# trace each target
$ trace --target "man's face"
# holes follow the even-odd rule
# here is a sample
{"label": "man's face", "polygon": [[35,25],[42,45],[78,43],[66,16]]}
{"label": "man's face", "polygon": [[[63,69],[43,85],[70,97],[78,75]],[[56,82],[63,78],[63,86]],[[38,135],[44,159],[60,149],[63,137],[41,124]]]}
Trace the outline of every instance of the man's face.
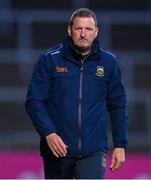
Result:
{"label": "man's face", "polygon": [[75,17],[73,23],[73,25],[68,27],[68,34],[71,38],[76,48],[80,51],[84,53],[85,52],[89,52],[91,48],[92,44],[98,33],[98,28],[96,27],[94,19],[91,17]]}

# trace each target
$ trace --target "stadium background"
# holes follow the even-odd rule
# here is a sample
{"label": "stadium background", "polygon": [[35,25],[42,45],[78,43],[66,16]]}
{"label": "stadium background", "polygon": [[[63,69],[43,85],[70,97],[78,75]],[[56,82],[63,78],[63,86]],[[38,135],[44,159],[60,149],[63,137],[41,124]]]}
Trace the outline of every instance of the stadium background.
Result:
{"label": "stadium background", "polygon": [[[39,137],[32,124],[30,119],[25,111],[24,104],[27,87],[33,68],[34,63],[36,62],[40,52],[48,48],[52,45],[63,40],[66,33],[66,28],[71,14],[76,8],[85,7],[90,8],[95,11],[98,18],[98,24],[100,28],[100,32],[98,37],[103,47],[109,50],[118,56],[121,66],[123,74],[123,79],[127,90],[129,107],[129,144],[127,150],[127,162],[119,174],[118,173],[107,175],[108,178],[151,178],[151,86],[151,0],[139,0],[135,1],[129,0],[64,0],[57,0],[53,1],[49,0],[32,0],[28,1],[22,0],[0,0],[0,178],[43,178],[41,160],[38,153],[39,147]],[[110,151],[112,146],[111,139],[109,142]],[[134,173],[129,173],[130,168]]]}

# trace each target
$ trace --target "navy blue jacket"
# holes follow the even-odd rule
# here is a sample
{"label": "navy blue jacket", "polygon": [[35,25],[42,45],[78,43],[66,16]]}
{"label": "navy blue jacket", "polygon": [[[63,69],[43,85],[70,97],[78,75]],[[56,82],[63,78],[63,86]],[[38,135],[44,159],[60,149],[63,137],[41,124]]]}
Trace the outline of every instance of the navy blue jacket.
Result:
{"label": "navy blue jacket", "polygon": [[111,120],[113,143],[114,147],[125,147],[127,143],[127,120],[128,122],[127,110],[126,95],[123,84],[121,80],[121,72],[118,63],[114,56],[100,48],[97,40],[94,41],[92,51],[90,55],[86,57],[83,57],[75,52],[75,51],[68,36],[64,41],[64,42],[48,50],[41,55],[35,67],[30,84],[29,84],[26,103],[26,109],[30,116],[34,125],[41,137],[41,156],[51,153],[46,143],[45,136],[51,133],[57,133],[68,147],[67,152],[67,157],[74,157],[85,156],[98,151],[107,151],[107,142],[108,126]]}

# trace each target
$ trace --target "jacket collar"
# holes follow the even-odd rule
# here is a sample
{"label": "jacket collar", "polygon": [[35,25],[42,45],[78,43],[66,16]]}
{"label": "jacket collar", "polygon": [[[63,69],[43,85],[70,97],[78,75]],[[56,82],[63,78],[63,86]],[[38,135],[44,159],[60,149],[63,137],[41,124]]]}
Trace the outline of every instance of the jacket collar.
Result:
{"label": "jacket collar", "polygon": [[[63,55],[65,58],[71,61],[79,64],[81,59],[85,58],[83,57],[82,56],[82,55],[76,51],[70,37],[68,36],[64,39],[63,44],[64,48]],[[96,38],[93,43],[92,49],[90,54],[87,59],[88,61],[88,59],[91,60],[89,59],[94,60],[99,60],[100,58],[101,52],[98,40]]]}

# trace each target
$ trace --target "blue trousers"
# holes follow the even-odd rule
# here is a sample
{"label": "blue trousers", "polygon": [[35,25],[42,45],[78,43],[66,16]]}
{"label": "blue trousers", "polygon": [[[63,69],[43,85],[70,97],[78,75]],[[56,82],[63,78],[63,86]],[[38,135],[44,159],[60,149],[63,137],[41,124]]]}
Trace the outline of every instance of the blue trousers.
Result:
{"label": "blue trousers", "polygon": [[104,179],[105,169],[106,165],[105,154],[101,152],[98,152],[96,153],[86,157],[80,158],[57,158],[52,155],[53,156],[47,157],[43,157],[44,169],[45,178],[48,179],[74,179],[72,178],[81,179]]}

